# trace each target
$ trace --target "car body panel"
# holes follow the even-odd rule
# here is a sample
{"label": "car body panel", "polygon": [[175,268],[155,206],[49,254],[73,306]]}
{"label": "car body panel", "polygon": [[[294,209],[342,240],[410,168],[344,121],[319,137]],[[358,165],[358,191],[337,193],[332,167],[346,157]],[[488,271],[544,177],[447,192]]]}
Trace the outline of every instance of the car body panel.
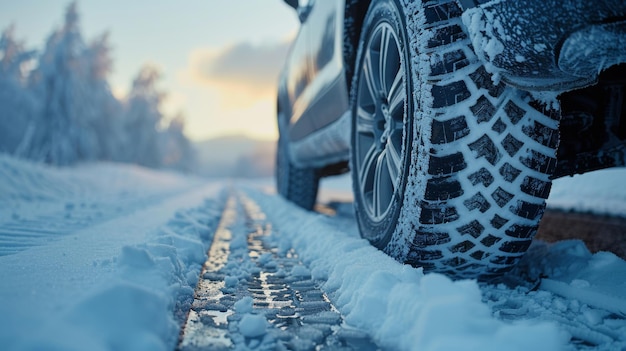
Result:
{"label": "car body panel", "polygon": [[[279,87],[279,104],[288,105],[279,107],[286,112],[289,121],[288,134],[290,142],[297,142],[301,145],[305,144],[308,137],[339,120],[349,110],[349,98],[343,63],[343,17],[344,1],[315,1],[307,5],[311,7],[302,23],[287,60],[286,68],[283,72]],[[318,156],[296,151],[310,148],[294,148],[290,156],[295,164],[303,166],[321,162]],[[329,150],[334,154],[347,154],[347,145],[340,147],[344,150]],[[322,142],[317,136],[315,143]]]}

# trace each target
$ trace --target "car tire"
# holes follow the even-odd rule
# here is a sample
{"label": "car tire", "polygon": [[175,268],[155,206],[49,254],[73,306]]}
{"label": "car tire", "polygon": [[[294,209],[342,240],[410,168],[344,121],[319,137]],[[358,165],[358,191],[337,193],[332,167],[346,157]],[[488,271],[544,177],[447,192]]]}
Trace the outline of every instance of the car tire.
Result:
{"label": "car tire", "polygon": [[[559,113],[557,105],[538,101],[527,92],[503,84],[488,72],[475,55],[460,18],[461,12],[455,1],[419,2],[382,0],[372,2],[363,24],[351,92],[352,114],[352,135],[351,164],[357,222],[362,236],[399,261],[456,278],[488,279],[502,274],[511,268],[529,247],[543,213],[551,185],[551,176],[555,169]],[[400,78],[402,92],[397,91]]]}
{"label": "car tire", "polygon": [[[299,168],[293,165],[289,157],[289,144],[285,132],[281,130],[277,146],[276,163],[276,184],[278,193],[286,199],[307,210],[312,210],[316,202],[319,183],[319,172],[313,168]],[[281,120],[282,116],[279,116],[279,124]]]}

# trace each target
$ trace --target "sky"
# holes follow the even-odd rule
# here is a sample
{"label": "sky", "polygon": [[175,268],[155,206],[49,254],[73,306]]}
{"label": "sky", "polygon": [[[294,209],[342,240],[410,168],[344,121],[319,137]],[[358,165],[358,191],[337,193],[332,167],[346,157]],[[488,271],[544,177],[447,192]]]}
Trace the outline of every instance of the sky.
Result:
{"label": "sky", "polygon": [[[263,139],[275,139],[277,135],[275,116],[276,83],[291,40],[295,35],[299,25],[296,13],[281,0],[78,0],[81,32],[86,43],[108,31],[114,66],[109,81],[116,96],[121,97],[129,90],[133,79],[145,63],[158,66],[164,76],[159,87],[169,94],[163,105],[163,112],[170,117],[181,111],[186,117],[185,133],[191,139],[197,141],[224,135],[241,134]],[[16,38],[24,43],[26,48],[41,50],[47,37],[63,24],[65,9],[71,0],[0,0],[0,31],[14,23]]]}

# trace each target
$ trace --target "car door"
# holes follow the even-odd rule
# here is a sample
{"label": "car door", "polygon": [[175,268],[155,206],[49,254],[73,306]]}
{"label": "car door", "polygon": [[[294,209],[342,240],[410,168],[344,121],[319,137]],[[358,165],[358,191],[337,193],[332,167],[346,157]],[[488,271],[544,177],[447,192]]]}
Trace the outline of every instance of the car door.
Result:
{"label": "car door", "polygon": [[310,16],[302,11],[308,4],[301,0],[299,3],[298,10],[301,23],[300,28],[292,45],[287,61],[285,75],[285,83],[289,107],[290,123],[290,140],[296,140],[302,138],[313,131],[313,126],[312,121],[300,118],[303,116],[302,97],[305,91],[310,84],[312,78],[311,67],[310,32]]}
{"label": "car door", "polygon": [[[343,80],[341,57],[341,36],[339,32],[342,28],[339,22],[342,15],[343,1],[308,0],[300,2],[299,11],[301,19],[301,27],[292,47],[288,60],[287,89],[291,107],[290,131],[289,135],[292,141],[297,141],[337,119],[346,108],[347,104],[347,91],[340,91],[338,95],[336,89],[338,79]],[[340,88],[346,90],[344,81]]]}
{"label": "car door", "polygon": [[348,108],[348,97],[343,66],[343,54],[342,50],[343,32],[343,16],[344,6],[343,1],[330,1],[318,0],[313,8],[309,25],[311,29],[309,33],[310,39],[311,61],[311,81],[309,87],[312,92],[308,102],[308,113],[312,114],[313,123],[316,129],[321,129],[339,118]]}

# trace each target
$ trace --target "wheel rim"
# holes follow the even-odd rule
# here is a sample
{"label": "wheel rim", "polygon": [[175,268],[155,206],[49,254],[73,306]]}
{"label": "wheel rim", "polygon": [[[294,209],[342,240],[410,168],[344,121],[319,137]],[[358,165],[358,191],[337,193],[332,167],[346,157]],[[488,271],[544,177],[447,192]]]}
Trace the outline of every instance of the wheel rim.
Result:
{"label": "wheel rim", "polygon": [[378,222],[386,217],[394,203],[394,199],[399,198],[401,190],[400,183],[404,167],[403,146],[406,131],[404,117],[406,113],[406,72],[401,58],[403,54],[400,46],[398,37],[390,23],[382,22],[375,27],[366,44],[361,68],[359,74],[355,124],[354,144],[358,186],[358,190],[367,214],[373,221]]}

